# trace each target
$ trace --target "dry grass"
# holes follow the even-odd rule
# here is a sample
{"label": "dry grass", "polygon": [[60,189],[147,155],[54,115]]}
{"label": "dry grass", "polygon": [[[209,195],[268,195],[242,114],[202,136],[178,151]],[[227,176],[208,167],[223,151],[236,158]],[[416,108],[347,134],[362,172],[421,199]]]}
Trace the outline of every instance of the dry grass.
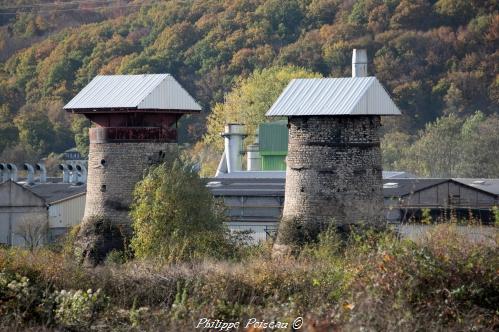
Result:
{"label": "dry grass", "polygon": [[[92,269],[84,269],[63,255],[46,250],[40,250],[33,253],[20,249],[0,250],[0,271],[27,276],[32,284],[40,289],[101,289],[109,297],[110,305],[97,316],[94,326],[100,330],[192,330],[201,316],[228,321],[243,321],[250,317],[291,322],[297,315],[305,318],[305,330],[314,331],[340,330],[349,331],[385,331],[471,330],[494,331],[499,327],[499,259],[497,241],[484,243],[471,241],[458,232],[453,225],[438,226],[422,243],[398,240],[392,235],[370,233],[352,237],[348,244],[341,245],[335,236],[324,238],[320,243],[304,248],[299,256],[272,260],[268,245],[254,248],[238,261],[218,261],[210,260],[166,265],[151,261],[132,260],[124,264],[109,264]],[[56,322],[25,317],[16,321],[17,327],[37,327],[50,329],[61,327]],[[0,289],[0,312],[12,314],[5,305],[5,294]],[[3,327],[12,326],[12,320],[0,319]]]}

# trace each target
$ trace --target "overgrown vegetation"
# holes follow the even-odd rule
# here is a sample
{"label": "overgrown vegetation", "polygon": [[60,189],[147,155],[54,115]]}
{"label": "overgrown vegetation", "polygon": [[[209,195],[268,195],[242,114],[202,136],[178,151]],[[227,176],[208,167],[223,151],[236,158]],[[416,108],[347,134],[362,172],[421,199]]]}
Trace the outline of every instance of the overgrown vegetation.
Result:
{"label": "overgrown vegetation", "polygon": [[183,261],[203,257],[226,257],[237,252],[237,239],[232,236],[227,228],[223,223],[225,220],[221,203],[218,204],[197,173],[192,165],[179,158],[174,160],[168,161],[150,170],[146,177],[138,183],[134,192],[134,200],[131,213],[134,236],[131,241],[131,247],[137,258],[160,258],[168,262]]}
{"label": "overgrown vegetation", "polygon": [[499,325],[499,282],[497,273],[499,261],[497,236],[486,242],[471,241],[457,232],[456,225],[439,225],[428,236],[417,243],[398,239],[391,234],[370,233],[354,234],[345,242],[340,241],[334,232],[323,232],[318,242],[305,246],[300,254],[276,260],[270,259],[270,247],[267,243],[251,246],[236,260],[197,257],[194,261],[163,264],[146,260],[133,260],[123,264],[113,262],[95,269],[85,269],[63,254],[41,249],[32,252],[17,248],[0,250],[0,327],[21,329],[62,328],[82,330],[91,326],[99,330],[192,330],[202,317],[243,322],[252,317],[291,323],[298,316],[304,317],[304,330],[317,331],[336,329],[352,331],[369,330],[397,331],[462,330],[495,331]]}

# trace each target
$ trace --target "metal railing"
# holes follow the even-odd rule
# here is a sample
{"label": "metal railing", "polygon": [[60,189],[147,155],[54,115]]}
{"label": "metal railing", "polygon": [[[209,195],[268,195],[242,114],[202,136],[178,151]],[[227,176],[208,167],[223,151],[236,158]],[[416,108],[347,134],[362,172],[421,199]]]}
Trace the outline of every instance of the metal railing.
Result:
{"label": "metal railing", "polygon": [[89,134],[91,142],[95,143],[118,142],[152,141],[165,142],[176,142],[177,138],[177,131],[175,128],[149,127],[95,127],[90,129]]}

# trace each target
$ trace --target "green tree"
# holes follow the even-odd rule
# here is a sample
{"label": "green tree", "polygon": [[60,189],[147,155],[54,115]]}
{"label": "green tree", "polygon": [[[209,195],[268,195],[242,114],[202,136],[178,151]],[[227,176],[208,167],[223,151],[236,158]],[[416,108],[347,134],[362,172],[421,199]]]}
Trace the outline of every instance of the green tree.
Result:
{"label": "green tree", "polygon": [[436,12],[441,15],[449,19],[451,22],[456,24],[463,23],[468,19],[474,15],[474,8],[471,0],[438,0],[435,6]]}
{"label": "green tree", "polygon": [[398,170],[400,166],[400,160],[406,158],[408,151],[410,147],[410,141],[411,137],[409,134],[397,131],[385,134],[381,142],[381,146],[383,159],[383,169],[388,170]]}
{"label": "green tree", "polygon": [[23,107],[19,115],[13,120],[19,132],[19,140],[21,144],[27,147],[31,147],[40,154],[46,154],[50,150],[49,145],[53,141],[56,134],[52,124],[46,114],[37,110],[33,105],[28,105]]}
{"label": "green tree", "polygon": [[266,69],[254,71],[247,79],[240,79],[235,85],[231,92],[226,95],[224,103],[217,103],[214,107],[212,112],[207,119],[207,132],[203,139],[206,144],[213,144],[219,152],[223,150],[223,142],[220,138],[220,134],[223,130],[224,125],[228,123],[241,123],[246,125],[246,130],[249,135],[248,141],[253,142],[255,131],[258,125],[266,121],[265,114],[290,81],[294,78],[307,78],[320,77],[320,74],[314,73],[302,68],[291,66],[285,67],[273,67]]}
{"label": "green tree", "polygon": [[455,177],[457,174],[457,169],[462,151],[461,128],[464,121],[452,113],[451,115],[439,118],[434,122],[426,125],[425,130],[421,132],[418,140],[413,144],[408,152],[408,158],[401,162],[401,166],[422,176],[441,177]]}
{"label": "green tree", "polygon": [[213,197],[197,174],[190,165],[178,159],[172,162],[167,162],[152,169],[144,179],[138,183],[134,192],[134,201],[131,212],[134,235],[131,241],[131,245],[137,257],[142,258],[161,258],[169,261],[193,258],[205,255],[218,255],[224,248],[226,233],[221,214]]}
{"label": "green tree", "polygon": [[89,146],[89,133],[90,121],[82,116],[76,116],[72,119],[71,126],[71,131],[73,132],[77,150],[84,156],[88,156]]}
{"label": "green tree", "polygon": [[499,146],[499,116],[496,114],[486,117],[482,112],[477,112],[472,116],[468,117],[464,123],[461,133],[462,151],[457,170],[459,176],[468,177],[486,177],[495,178],[499,177],[499,149],[496,148]]}

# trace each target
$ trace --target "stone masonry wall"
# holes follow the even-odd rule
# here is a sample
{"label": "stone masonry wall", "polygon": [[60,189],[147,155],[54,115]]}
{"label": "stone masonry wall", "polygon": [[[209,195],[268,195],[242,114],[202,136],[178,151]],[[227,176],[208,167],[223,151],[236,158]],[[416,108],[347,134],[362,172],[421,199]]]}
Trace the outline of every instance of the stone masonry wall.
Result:
{"label": "stone masonry wall", "polygon": [[285,204],[282,219],[292,218],[300,223],[315,223],[328,224],[334,219],[338,225],[364,223],[379,224],[383,219],[382,170],[380,143],[378,132],[380,125],[380,116],[313,116],[309,117],[290,117],[290,122],[285,195]]}
{"label": "stone masonry wall", "polygon": [[91,143],[89,152],[88,173],[86,203],[84,217],[86,219],[92,216],[103,216],[109,219],[116,225],[130,225],[130,219],[128,215],[134,187],[137,182],[142,178],[148,167],[162,159],[163,156],[178,145],[174,143],[139,142],[129,143]]}

